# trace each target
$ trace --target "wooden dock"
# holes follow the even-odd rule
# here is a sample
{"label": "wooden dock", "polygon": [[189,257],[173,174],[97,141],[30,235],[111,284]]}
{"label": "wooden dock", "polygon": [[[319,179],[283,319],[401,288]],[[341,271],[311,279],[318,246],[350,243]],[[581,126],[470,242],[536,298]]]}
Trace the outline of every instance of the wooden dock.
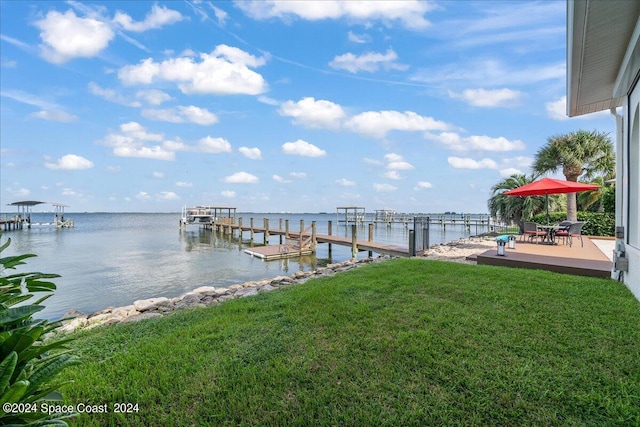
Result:
{"label": "wooden dock", "polygon": [[3,219],[0,219],[0,227],[5,231],[15,230],[22,229],[26,221],[21,217],[17,217],[15,216],[11,218],[7,217]]}
{"label": "wooden dock", "polygon": [[[317,244],[321,243],[344,246],[352,248],[352,257],[356,258],[358,252],[366,251],[390,256],[409,257],[409,247],[374,242],[372,238],[373,234],[373,224],[369,224],[369,240],[358,240],[356,225],[352,225],[352,237],[342,237],[329,234],[317,234],[315,221],[305,229],[302,220],[300,224],[301,232],[290,231],[287,219],[283,230],[281,220],[278,228],[269,228],[269,222],[266,218],[262,227],[255,226],[252,219],[250,225],[243,225],[241,217],[237,223],[232,223],[226,219],[220,222],[215,221],[210,224],[211,228],[228,234],[239,233],[242,239],[242,232],[250,232],[252,241],[255,234],[262,234],[265,246],[259,246],[246,249],[245,253],[267,260],[288,258],[314,254]],[[270,235],[282,236],[280,243],[275,245],[268,245]],[[330,234],[332,229],[332,222],[329,221],[328,229]]]}

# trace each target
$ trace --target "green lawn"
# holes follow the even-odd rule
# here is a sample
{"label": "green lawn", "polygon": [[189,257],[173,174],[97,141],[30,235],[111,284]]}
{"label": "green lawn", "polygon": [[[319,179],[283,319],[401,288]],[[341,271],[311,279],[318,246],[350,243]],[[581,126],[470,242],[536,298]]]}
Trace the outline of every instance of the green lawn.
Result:
{"label": "green lawn", "polygon": [[338,275],[204,309],[190,310],[139,323],[104,327],[78,334],[73,345],[85,363],[65,371],[65,376],[76,381],[62,390],[68,404],[108,404],[112,412],[116,402],[138,403],[138,413],[83,415],[72,422],[77,425],[184,426],[232,425],[273,426],[576,425],[640,425],[640,304],[622,284],[609,280],[583,278],[538,271],[479,266],[415,259],[399,259],[365,266]]}

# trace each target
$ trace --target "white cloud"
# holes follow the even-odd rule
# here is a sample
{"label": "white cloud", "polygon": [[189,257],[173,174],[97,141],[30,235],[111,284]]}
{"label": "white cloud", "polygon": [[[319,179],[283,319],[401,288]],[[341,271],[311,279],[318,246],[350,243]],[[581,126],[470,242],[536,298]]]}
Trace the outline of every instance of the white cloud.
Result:
{"label": "white cloud", "polygon": [[374,182],[373,187],[376,192],[392,192],[397,190],[397,187],[394,186],[390,184],[381,184],[375,183]]}
{"label": "white cloud", "polygon": [[139,107],[141,106],[140,102],[136,101],[131,101],[121,94],[112,89],[106,89],[101,87],[94,82],[90,82],[88,85],[89,92],[94,95],[99,96],[111,102],[131,107]]}
{"label": "white cloud", "polygon": [[414,166],[409,163],[405,161],[394,161],[387,164],[386,168],[390,170],[410,170],[414,169]]}
{"label": "white cloud", "polygon": [[192,106],[178,106],[177,108],[163,109],[147,109],[142,111],[142,115],[147,118],[152,120],[169,122],[174,123],[183,123],[187,122],[202,125],[211,125],[218,122],[218,117],[214,114],[205,109],[190,105]]}
{"label": "white cloud", "polygon": [[175,184],[175,186],[180,187],[186,188],[187,187],[192,187],[193,185],[194,184],[190,182],[178,181]]}
{"label": "white cloud", "polygon": [[234,191],[230,191],[226,190],[220,192],[220,195],[226,198],[233,198],[236,196],[236,192]]}
{"label": "white cloud", "polygon": [[237,150],[246,157],[253,160],[261,160],[262,158],[261,150],[258,148],[241,147]]}
{"label": "white cloud", "polygon": [[210,6],[214,11],[214,15],[216,16],[218,23],[220,26],[224,26],[228,17],[228,15],[225,11],[210,4]]}
{"label": "white cloud", "polygon": [[480,136],[474,135],[462,138],[459,134],[451,132],[443,132],[439,134],[424,133],[425,138],[441,143],[446,147],[454,151],[460,152],[471,151],[483,151],[502,152],[518,150],[522,150],[526,147],[523,142],[519,140],[515,140],[511,141],[503,137],[498,137]]}
{"label": "white cloud", "polygon": [[146,118],[151,120],[158,121],[162,121],[172,123],[184,123],[184,118],[179,115],[175,109],[169,108],[171,109],[145,109],[141,111],[141,115]]}
{"label": "white cloud", "polygon": [[62,122],[69,122],[74,121],[78,118],[76,116],[65,112],[63,108],[55,103],[44,99],[35,95],[18,90],[0,90],[0,96],[9,98],[15,101],[40,108],[42,110],[31,114],[32,117],[40,118],[46,120]]}
{"label": "white cloud", "polygon": [[224,178],[223,181],[229,183],[233,183],[254,184],[259,182],[259,178],[249,173],[243,172],[239,172],[234,174],[233,174]]}
{"label": "white cloud", "polygon": [[338,185],[343,186],[354,186],[357,184],[353,181],[349,180],[345,178],[340,178],[335,181]]}
{"label": "white cloud", "polygon": [[207,137],[200,139],[198,145],[199,151],[216,154],[226,152],[231,152],[232,150],[231,145],[226,139],[222,138],[213,138],[207,135]]}
{"label": "white cloud", "polygon": [[161,201],[166,201],[179,200],[180,198],[175,192],[169,191],[163,191],[158,194],[156,198]]}
{"label": "white cloud", "polygon": [[77,192],[70,188],[64,188],[61,194],[64,196],[77,196],[78,194]]}
{"label": "white cloud", "polygon": [[386,161],[391,162],[402,161],[403,159],[403,158],[400,154],[394,153],[387,153],[384,157]]}
{"label": "white cloud", "polygon": [[181,116],[185,118],[186,121],[197,124],[202,125],[210,125],[218,122],[218,118],[215,114],[210,112],[206,109],[200,108],[192,105],[190,106],[179,106],[178,110]]}
{"label": "white cloud", "polygon": [[134,197],[140,200],[147,200],[151,199],[151,197],[147,192],[141,191],[135,196]]}
{"label": "white cloud", "polygon": [[531,169],[531,165],[533,164],[534,158],[526,156],[517,156],[512,158],[505,158],[502,160],[503,164],[513,167],[523,169]]}
{"label": "white cloud", "polygon": [[[129,122],[121,125],[119,133],[111,133],[107,135],[101,143],[105,145],[113,148],[113,154],[120,157],[129,157],[146,158],[171,161],[175,159],[175,151],[167,147],[171,147],[171,143],[164,140],[164,135],[151,133],[147,132],[145,128],[136,122]],[[151,142],[163,142],[162,145],[147,146],[146,143]]]}
{"label": "white cloud", "polygon": [[369,111],[354,116],[346,122],[345,127],[357,133],[377,138],[384,138],[388,132],[393,130],[402,131],[429,131],[436,130],[445,131],[451,127],[447,124],[429,117],[422,116],[410,111],[403,112],[393,111]]}
{"label": "white cloud", "polygon": [[147,146],[139,147],[122,145],[120,146],[114,147],[113,151],[114,155],[121,157],[129,157],[146,158],[160,160],[175,160],[175,152],[167,151],[160,146],[146,147]]}
{"label": "white cloud", "polygon": [[266,63],[266,57],[259,58],[249,54],[237,48],[219,44],[210,54],[200,53],[199,61],[189,56],[183,56],[176,58],[171,58],[161,62],[155,62],[152,58],[148,58],[135,65],[125,66],[119,70],[118,76],[123,83],[128,85],[141,84],[150,84],[157,81],[164,81],[175,82],[184,94],[238,94],[259,95],[267,90],[267,84],[261,75],[251,70]]}
{"label": "white cloud", "polygon": [[421,189],[428,189],[433,187],[431,183],[426,181],[418,181],[416,185],[416,190]]}
{"label": "white cloud", "polygon": [[144,21],[136,22],[128,15],[119,11],[114,16],[113,21],[127,31],[138,32],[143,32],[152,29],[157,29],[170,24],[181,21],[183,17],[179,12],[160,6],[154,4],[151,10],[145,17]]}
{"label": "white cloud", "polygon": [[286,1],[266,0],[239,1],[235,4],[253,19],[260,19],[279,18],[285,20],[297,18],[313,21],[317,20],[346,18],[352,21],[366,23],[373,21],[380,21],[386,25],[396,22],[409,29],[420,30],[427,28],[430,24],[424,15],[435,7],[432,3],[413,0],[403,1],[385,1],[363,2],[333,0],[311,1]]}
{"label": "white cloud", "polygon": [[[180,139],[170,140],[165,139],[163,134],[147,132],[143,126],[136,122],[128,122],[120,126],[120,132],[113,132],[107,135],[100,143],[113,148],[114,155],[121,157],[132,157],[147,158],[159,160],[175,160],[176,152],[181,151],[197,152],[214,154],[232,151],[231,145],[225,138],[215,138],[208,136],[199,140],[196,145],[188,145],[180,141]],[[149,141],[157,143],[156,145],[148,145]]]}
{"label": "white cloud", "polygon": [[307,173],[303,172],[291,172],[289,175],[294,178],[301,179],[303,179],[307,177]]}
{"label": "white cloud", "polygon": [[285,178],[279,175],[274,174],[272,177],[273,180],[279,183],[291,183],[292,181]]}
{"label": "white cloud", "polygon": [[30,114],[31,117],[39,118],[44,120],[60,122],[66,123],[74,121],[78,119],[78,117],[74,115],[61,111],[43,110]]}
{"label": "white cloud", "polygon": [[150,89],[146,90],[141,90],[136,92],[136,98],[144,100],[147,103],[151,105],[159,105],[172,99],[170,95],[160,90],[154,89]]}
{"label": "white cloud", "polygon": [[395,180],[400,180],[401,178],[400,174],[397,171],[393,170],[391,171],[385,172],[383,175],[385,178]]}
{"label": "white cloud", "polygon": [[356,34],[349,30],[348,35],[348,40],[351,42],[360,44],[367,43],[371,41],[371,37],[369,35],[365,34]]}
{"label": "white cloud", "polygon": [[498,167],[495,161],[491,159],[485,158],[478,161],[470,158],[448,157],[448,162],[453,168],[462,169],[497,169]]}
{"label": "white cloud", "polygon": [[152,171],[152,176],[157,179],[165,178],[164,177],[164,173],[162,172],[154,171],[153,173]]}
{"label": "white cloud", "polygon": [[554,120],[568,120],[569,118],[566,111],[566,96],[562,96],[561,98],[555,101],[549,102],[545,104],[545,108],[547,112],[548,117]]}
{"label": "white cloud", "polygon": [[387,162],[386,169],[392,172],[385,173],[385,177],[392,179],[401,179],[398,173],[392,171],[405,170],[409,170],[414,169],[414,166],[404,160],[403,156],[399,154],[395,153],[387,153],[384,157],[385,161]]}
{"label": "white cloud", "polygon": [[498,60],[485,60],[467,61],[463,64],[457,63],[452,63],[436,69],[424,69],[415,73],[411,80],[426,83],[445,83],[458,82],[467,86],[490,86],[495,87],[504,86],[529,85],[550,80],[563,81],[566,77],[566,66],[564,62],[546,65],[511,67]]}
{"label": "white cloud", "polygon": [[345,113],[341,106],[332,102],[325,100],[316,100],[312,97],[306,97],[297,102],[289,101],[282,103],[278,111],[280,115],[284,116],[293,117],[293,123],[298,124],[312,128],[322,128],[335,129],[339,128],[344,117]]}
{"label": "white cloud", "polygon": [[94,167],[94,163],[84,157],[73,154],[67,154],[60,158],[55,163],[49,162],[45,162],[45,166],[49,169],[56,170],[79,170],[88,169]]}
{"label": "white cloud", "polygon": [[479,88],[481,89],[468,89],[459,94],[449,91],[449,96],[452,98],[461,99],[472,106],[483,107],[513,107],[518,105],[523,97],[523,93],[521,92],[505,88],[501,89],[489,90]]}
{"label": "white cloud", "polygon": [[329,62],[329,66],[335,69],[344,70],[354,74],[360,71],[373,72],[377,71],[381,68],[387,70],[407,70],[409,65],[397,63],[398,55],[393,49],[389,49],[384,53],[370,52],[360,55],[355,55],[352,53],[348,53],[334,57],[332,61]]}
{"label": "white cloud", "polygon": [[71,9],[63,14],[56,11],[49,11],[43,19],[36,21],[35,25],[40,29],[40,37],[43,42],[40,46],[42,55],[47,61],[58,64],[64,63],[74,58],[81,57],[91,58],[97,55],[108,46],[115,34],[107,23],[91,18],[79,18]]}
{"label": "white cloud", "polygon": [[521,170],[511,167],[510,168],[502,169],[499,170],[499,172],[502,177],[508,177],[515,174],[523,174],[523,172]]}
{"label": "white cloud", "polygon": [[31,194],[30,190],[29,190],[25,188],[20,188],[16,190],[10,189],[12,188],[7,188],[8,191],[15,197],[23,197],[27,196]]}
{"label": "white cloud", "polygon": [[321,157],[326,155],[326,151],[319,148],[314,145],[300,139],[294,142],[287,142],[282,145],[282,150],[284,154],[291,155],[295,155],[311,157]]}
{"label": "white cloud", "polygon": [[257,100],[262,103],[269,105],[276,106],[280,105],[280,102],[272,98],[265,96],[262,95],[257,97]]}

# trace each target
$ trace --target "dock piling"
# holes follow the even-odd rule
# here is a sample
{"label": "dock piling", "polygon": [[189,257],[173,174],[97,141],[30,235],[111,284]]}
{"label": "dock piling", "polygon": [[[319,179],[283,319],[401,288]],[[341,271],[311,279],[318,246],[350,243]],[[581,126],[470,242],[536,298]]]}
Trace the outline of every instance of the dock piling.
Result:
{"label": "dock piling", "polygon": [[357,227],[355,224],[351,226],[352,238],[352,259],[357,259]]}

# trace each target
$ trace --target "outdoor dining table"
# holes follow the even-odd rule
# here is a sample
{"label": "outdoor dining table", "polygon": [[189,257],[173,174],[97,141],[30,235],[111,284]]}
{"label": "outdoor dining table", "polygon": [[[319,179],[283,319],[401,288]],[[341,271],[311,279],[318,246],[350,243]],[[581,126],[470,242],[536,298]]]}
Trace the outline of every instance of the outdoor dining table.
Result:
{"label": "outdoor dining table", "polygon": [[565,228],[558,225],[543,225],[537,224],[539,229],[546,232],[546,236],[543,237],[541,244],[553,245],[557,245],[557,242],[555,240],[555,234],[559,229]]}

